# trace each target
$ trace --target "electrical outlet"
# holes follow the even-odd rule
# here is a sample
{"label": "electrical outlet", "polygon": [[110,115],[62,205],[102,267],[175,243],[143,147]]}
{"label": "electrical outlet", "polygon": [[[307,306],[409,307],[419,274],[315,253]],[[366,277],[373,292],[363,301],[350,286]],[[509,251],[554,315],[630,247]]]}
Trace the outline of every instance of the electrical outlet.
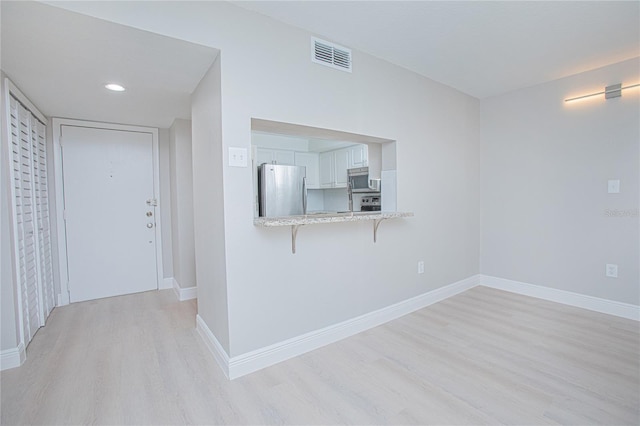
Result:
{"label": "electrical outlet", "polygon": [[620,193],[620,180],[618,179],[614,179],[616,180],[608,180],[608,193]]}
{"label": "electrical outlet", "polygon": [[618,276],[618,265],[616,264],[606,264],[606,276],[608,277],[617,278]]}
{"label": "electrical outlet", "polygon": [[418,261],[417,270],[418,274],[423,274],[424,272],[424,261]]}

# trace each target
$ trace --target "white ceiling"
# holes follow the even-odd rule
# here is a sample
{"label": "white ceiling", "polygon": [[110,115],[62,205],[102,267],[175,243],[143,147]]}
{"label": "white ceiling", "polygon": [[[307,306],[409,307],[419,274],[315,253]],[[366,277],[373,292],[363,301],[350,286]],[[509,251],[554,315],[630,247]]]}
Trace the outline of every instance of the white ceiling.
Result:
{"label": "white ceiling", "polygon": [[[234,3],[242,7],[262,13],[344,45],[390,61],[478,98],[491,96],[617,62],[640,55],[640,2],[495,2],[305,1],[289,2],[251,1]],[[142,125],[165,128],[176,118],[190,118],[190,95],[219,52],[215,49],[104,21],[40,3],[1,1],[1,68],[46,115]],[[115,80],[129,88],[125,93],[106,92],[102,85]]]}
{"label": "white ceiling", "polygon": [[[1,1],[1,66],[8,76],[45,115],[168,128],[175,118],[191,118],[190,95],[213,62],[219,51],[215,49],[112,23],[39,3]],[[123,94],[104,90],[105,83],[114,81],[128,88]]]}
{"label": "white ceiling", "polygon": [[510,1],[343,1],[242,1],[235,4],[320,35],[347,47],[357,49],[401,66],[478,98],[484,98],[526,87],[640,56],[640,1],[536,1],[532,2]]}

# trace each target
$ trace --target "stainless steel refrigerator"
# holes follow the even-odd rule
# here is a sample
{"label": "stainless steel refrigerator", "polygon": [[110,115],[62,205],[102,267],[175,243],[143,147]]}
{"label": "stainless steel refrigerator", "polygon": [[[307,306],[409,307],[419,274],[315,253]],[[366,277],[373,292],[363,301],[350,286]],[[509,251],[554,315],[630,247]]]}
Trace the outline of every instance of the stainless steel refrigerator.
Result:
{"label": "stainless steel refrigerator", "polygon": [[259,216],[264,217],[277,217],[295,215],[302,215],[306,214],[307,195],[306,180],[306,167],[300,166],[277,165],[265,163],[259,166],[258,175]]}

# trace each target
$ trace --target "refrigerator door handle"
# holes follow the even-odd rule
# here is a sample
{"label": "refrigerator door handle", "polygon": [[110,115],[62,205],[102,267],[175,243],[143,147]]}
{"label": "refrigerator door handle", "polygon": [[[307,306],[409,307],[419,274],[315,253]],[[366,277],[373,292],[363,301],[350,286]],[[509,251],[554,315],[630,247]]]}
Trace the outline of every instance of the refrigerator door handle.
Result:
{"label": "refrigerator door handle", "polygon": [[305,216],[307,213],[307,182],[306,177],[303,177],[302,183],[303,185],[303,189],[302,187],[303,193],[303,197],[302,201],[303,213]]}

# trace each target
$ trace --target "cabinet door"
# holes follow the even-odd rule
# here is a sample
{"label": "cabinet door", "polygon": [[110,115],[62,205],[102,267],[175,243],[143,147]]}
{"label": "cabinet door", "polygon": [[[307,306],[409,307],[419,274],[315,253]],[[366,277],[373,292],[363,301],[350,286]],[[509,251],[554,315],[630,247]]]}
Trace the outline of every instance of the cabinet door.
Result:
{"label": "cabinet door", "polygon": [[351,149],[348,148],[335,151],[335,172],[334,187],[347,187],[347,169],[349,168],[350,150]]}
{"label": "cabinet door", "polygon": [[271,164],[275,159],[273,150],[261,148],[258,148],[256,152],[256,165],[258,166],[264,163],[266,163]]}
{"label": "cabinet door", "polygon": [[276,164],[285,165],[295,165],[295,155],[294,151],[274,150],[274,157]]}
{"label": "cabinet door", "polygon": [[310,189],[315,189],[319,188],[319,157],[317,153],[297,152],[295,154],[295,166],[302,166],[306,167],[307,187]]}
{"label": "cabinet door", "polygon": [[257,160],[256,164],[259,165],[265,163],[273,164],[290,165],[295,165],[294,151],[282,150],[278,150],[263,148],[257,148]]}
{"label": "cabinet door", "polygon": [[368,155],[368,145],[360,144],[350,147],[350,155],[351,153],[350,162],[350,167],[363,167],[367,166],[368,162],[367,153]]}
{"label": "cabinet door", "polygon": [[320,187],[325,188],[329,188],[333,187],[334,183],[334,168],[335,164],[333,152],[325,152],[319,154],[319,169]]}

